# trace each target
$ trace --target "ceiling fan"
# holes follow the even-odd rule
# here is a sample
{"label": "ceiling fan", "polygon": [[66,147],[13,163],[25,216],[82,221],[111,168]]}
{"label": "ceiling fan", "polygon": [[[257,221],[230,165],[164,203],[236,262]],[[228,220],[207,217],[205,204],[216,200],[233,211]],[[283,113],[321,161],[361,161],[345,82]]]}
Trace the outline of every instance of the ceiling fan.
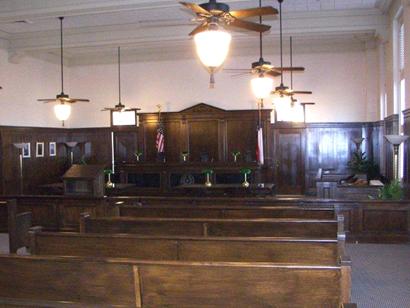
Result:
{"label": "ceiling fan", "polygon": [[[262,33],[260,33],[259,38],[259,60],[252,63],[250,69],[224,69],[225,72],[236,73],[232,76],[240,76],[248,74],[256,75],[261,76],[268,75],[272,77],[276,77],[281,75],[282,71],[303,71],[306,69],[302,67],[284,67],[278,68],[271,65],[271,62],[265,61],[263,57],[263,48]],[[259,17],[260,24],[262,24],[262,16]],[[261,0],[259,0],[259,6],[261,9]]]}
{"label": "ceiling fan", "polygon": [[229,5],[215,0],[208,0],[210,2],[199,4],[184,2],[180,2],[180,4],[193,11],[197,16],[194,20],[200,23],[189,35],[191,36],[203,31],[207,30],[210,25],[217,24],[223,27],[236,28],[259,32],[264,32],[269,30],[271,26],[243,20],[242,19],[256,16],[269,15],[275,15],[279,12],[271,6],[253,8],[231,11]]}
{"label": "ceiling fan", "polygon": [[119,46],[118,48],[118,54],[117,52],[118,58],[118,93],[119,97],[118,104],[117,104],[113,107],[107,107],[101,110],[102,111],[122,112],[125,111],[137,111],[141,109],[139,108],[129,108],[122,104],[121,99],[121,51]]}
{"label": "ceiling fan", "polygon": [[[91,100],[87,99],[70,98],[69,95],[64,93],[64,82],[63,49],[63,21],[64,17],[59,17],[60,23],[60,53],[61,75],[61,93],[57,94],[55,98],[43,99],[38,99],[38,101],[46,103],[55,102],[60,103],[55,106],[55,110],[56,115],[59,120],[63,121],[63,127],[64,125],[64,120],[67,120],[71,112],[71,108],[68,104],[72,104],[78,102],[88,102]],[[64,105],[64,108],[61,108],[62,105]],[[56,108],[58,105],[60,108]]]}
{"label": "ceiling fan", "polygon": [[[308,91],[296,91],[284,85],[283,76],[284,67],[283,66],[283,39],[282,18],[282,6],[283,0],[278,0],[279,4],[280,26],[280,58],[281,66],[280,70],[281,74],[281,82],[279,86],[275,88],[275,90],[271,92],[274,94],[281,96],[279,97],[287,96],[291,96],[295,94],[312,94],[312,92]],[[293,80],[292,67],[292,62],[290,71],[291,73],[291,77]]]}

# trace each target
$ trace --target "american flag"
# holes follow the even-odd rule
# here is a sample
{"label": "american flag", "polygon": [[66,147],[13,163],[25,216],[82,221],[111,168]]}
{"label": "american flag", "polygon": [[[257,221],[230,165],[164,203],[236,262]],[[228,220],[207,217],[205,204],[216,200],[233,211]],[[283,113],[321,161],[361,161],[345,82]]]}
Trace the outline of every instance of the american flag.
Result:
{"label": "american flag", "polygon": [[164,151],[164,129],[162,124],[161,122],[158,126],[157,130],[156,143],[157,152],[159,153],[163,153]]}

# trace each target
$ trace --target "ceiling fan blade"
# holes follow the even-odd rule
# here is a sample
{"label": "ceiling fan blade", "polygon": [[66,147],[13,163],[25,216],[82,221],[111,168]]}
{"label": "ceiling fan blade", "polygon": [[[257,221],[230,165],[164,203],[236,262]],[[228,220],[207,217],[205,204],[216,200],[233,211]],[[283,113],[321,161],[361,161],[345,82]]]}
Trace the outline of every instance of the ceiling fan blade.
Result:
{"label": "ceiling fan blade", "polygon": [[110,111],[113,109],[111,108],[105,108],[101,109],[101,111]]}
{"label": "ceiling fan blade", "polygon": [[46,103],[55,102],[56,100],[56,98],[52,98],[54,99],[37,99],[37,101]]}
{"label": "ceiling fan blade", "polygon": [[233,69],[225,68],[227,69],[223,69],[223,71],[230,72],[249,72],[249,73],[253,70],[249,69]]}
{"label": "ceiling fan blade", "polygon": [[262,32],[268,31],[271,27],[272,26],[257,23],[246,21],[238,19],[235,19],[235,20],[230,23],[229,23],[228,27],[234,27],[249,30],[251,31]]}
{"label": "ceiling fan blade", "polygon": [[204,15],[209,16],[213,15],[212,14],[197,4],[193,3],[183,2],[178,2],[182,5],[191,10],[196,14]]}
{"label": "ceiling fan blade", "polygon": [[236,18],[246,18],[254,16],[273,15],[277,15],[278,11],[274,8],[271,6],[265,6],[267,7],[255,8],[245,9],[233,11],[230,11],[230,15]]}
{"label": "ceiling fan blade", "polygon": [[251,74],[251,72],[241,72],[243,73],[238,73],[231,75],[231,78],[236,78],[245,76],[249,74]]}
{"label": "ceiling fan blade", "polygon": [[267,71],[266,74],[274,77],[277,77],[281,75],[281,73],[273,70],[269,70],[271,71]]}
{"label": "ceiling fan blade", "polygon": [[192,36],[196,34],[207,30],[208,26],[206,23],[204,23],[198,26],[192,31],[189,34],[189,36]]}
{"label": "ceiling fan blade", "polygon": [[306,94],[308,95],[313,94],[312,91],[295,91],[291,90],[290,93],[295,94]]}
{"label": "ceiling fan blade", "polygon": [[313,102],[300,102],[301,105],[314,105],[317,103]]}
{"label": "ceiling fan blade", "polygon": [[88,99],[81,99],[73,98],[69,98],[67,99],[63,99],[66,101],[70,103],[83,102],[90,102],[90,100]]}
{"label": "ceiling fan blade", "polygon": [[[303,67],[283,67],[283,71],[301,72],[305,71],[305,68]],[[279,71],[281,71],[281,67],[275,67],[273,68],[271,69],[273,70],[281,72]]]}

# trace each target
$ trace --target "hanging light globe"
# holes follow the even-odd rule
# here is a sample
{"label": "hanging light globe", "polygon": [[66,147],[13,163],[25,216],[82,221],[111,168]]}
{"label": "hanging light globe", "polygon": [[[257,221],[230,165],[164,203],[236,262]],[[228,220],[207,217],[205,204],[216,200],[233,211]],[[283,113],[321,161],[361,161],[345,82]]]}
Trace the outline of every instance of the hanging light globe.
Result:
{"label": "hanging light globe", "polygon": [[273,98],[273,102],[276,112],[278,122],[279,121],[291,121],[291,100],[289,96],[283,95],[277,95]]}
{"label": "hanging light globe", "polygon": [[303,107],[298,100],[293,100],[291,106],[291,121],[294,122],[304,122],[304,114]]}
{"label": "hanging light globe", "polygon": [[231,38],[231,34],[223,30],[221,30],[217,24],[211,24],[208,29],[208,30],[200,32],[194,35],[194,40],[196,47],[197,54],[200,60],[206,67],[215,69],[221,66],[224,62],[228,54],[230,48]]}
{"label": "hanging light globe", "polygon": [[259,75],[259,76],[252,79],[251,81],[251,85],[253,93],[257,99],[265,99],[269,97],[272,91],[273,87],[273,79],[262,75]]}
{"label": "hanging light globe", "polygon": [[54,112],[57,119],[61,121],[65,121],[70,117],[71,113],[71,108],[70,104],[59,103],[54,106]]}

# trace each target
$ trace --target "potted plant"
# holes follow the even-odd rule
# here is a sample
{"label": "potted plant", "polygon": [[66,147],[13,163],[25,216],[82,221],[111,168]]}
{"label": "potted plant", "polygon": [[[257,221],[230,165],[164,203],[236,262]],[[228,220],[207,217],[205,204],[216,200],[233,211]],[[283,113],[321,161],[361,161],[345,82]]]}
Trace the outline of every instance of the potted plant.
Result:
{"label": "potted plant", "polygon": [[395,180],[379,189],[378,198],[378,199],[387,200],[399,200],[403,199],[404,195],[404,192],[400,182],[401,181]]}
{"label": "potted plant", "polygon": [[111,182],[111,174],[113,173],[111,169],[105,169],[104,172],[104,174],[108,176],[108,179],[106,183],[106,188],[112,188],[114,187],[114,183]]}
{"label": "potted plant", "polygon": [[241,153],[239,152],[241,151],[236,150],[232,152],[233,158],[234,158],[234,162],[237,162],[237,159]]}
{"label": "potted plant", "polygon": [[143,153],[141,152],[143,151],[136,151],[134,154],[136,158],[137,162],[139,162],[141,158]]}
{"label": "potted plant", "polygon": [[240,171],[240,173],[244,175],[244,183],[243,181],[242,186],[247,188],[248,186],[249,188],[250,184],[247,180],[247,177],[250,173],[251,175],[251,169],[247,168],[242,168]]}
{"label": "potted plant", "polygon": [[213,170],[211,169],[204,169],[203,172],[206,176],[206,180],[205,185],[207,187],[211,187],[212,185],[212,181],[211,183],[210,177],[213,173]]}
{"label": "potted plant", "polygon": [[355,173],[356,177],[360,179],[367,180],[377,178],[380,174],[379,166],[372,161],[367,158],[366,153],[358,149],[353,154],[351,159],[348,163],[348,168]]}

